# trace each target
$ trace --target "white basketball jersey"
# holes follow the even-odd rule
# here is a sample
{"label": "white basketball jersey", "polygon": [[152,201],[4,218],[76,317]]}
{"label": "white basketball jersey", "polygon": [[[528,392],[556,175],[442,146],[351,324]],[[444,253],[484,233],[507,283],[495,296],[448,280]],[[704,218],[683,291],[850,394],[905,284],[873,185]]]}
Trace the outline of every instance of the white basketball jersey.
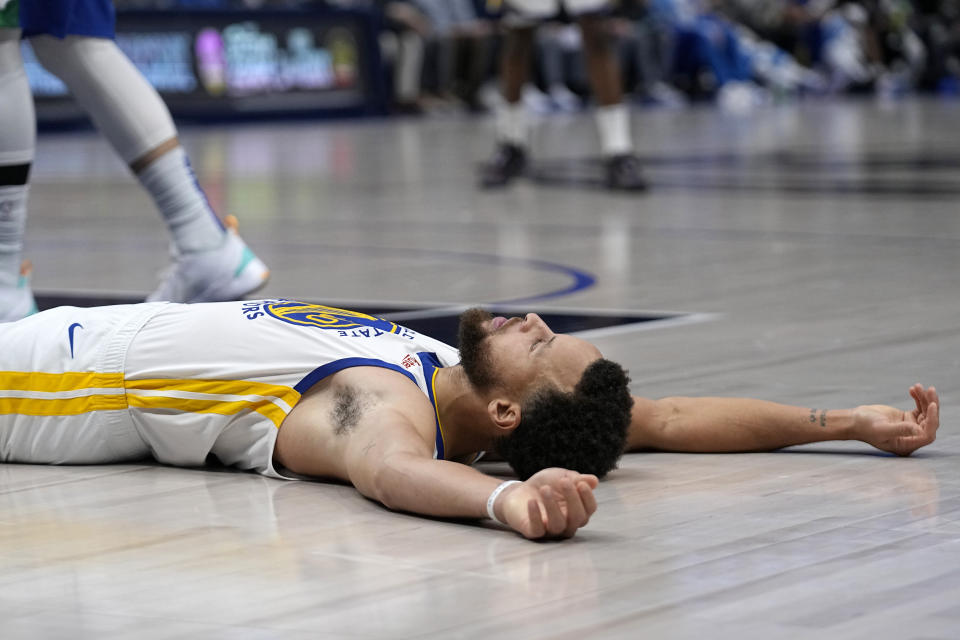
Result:
{"label": "white basketball jersey", "polygon": [[[394,370],[416,383],[435,407],[434,384],[438,368],[458,363],[457,349],[384,319],[347,310],[280,299],[255,301],[165,306],[135,335],[126,355],[124,375],[127,403],[139,432],[158,461],[179,465],[202,465],[211,453],[225,464],[253,470],[274,477],[283,477],[273,466],[272,457],[279,426],[303,393],[328,376],[349,367],[374,366]],[[444,458],[443,430],[437,418],[435,457]]]}

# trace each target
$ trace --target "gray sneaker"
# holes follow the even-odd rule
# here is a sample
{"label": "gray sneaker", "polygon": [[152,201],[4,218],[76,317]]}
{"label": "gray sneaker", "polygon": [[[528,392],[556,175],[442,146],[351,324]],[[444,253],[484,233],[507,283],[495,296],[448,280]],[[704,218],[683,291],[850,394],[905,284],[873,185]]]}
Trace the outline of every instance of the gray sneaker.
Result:
{"label": "gray sneaker", "polygon": [[17,321],[38,311],[30,284],[30,277],[32,273],[32,266],[29,260],[24,260],[21,265],[18,281],[15,286],[0,286],[0,323]]}
{"label": "gray sneaker", "polygon": [[260,289],[266,284],[270,272],[263,262],[254,254],[237,233],[237,219],[228,215],[224,221],[227,228],[222,245],[212,250],[173,255],[173,263],[164,273],[157,289],[147,297],[146,301],[203,302],[237,300]]}

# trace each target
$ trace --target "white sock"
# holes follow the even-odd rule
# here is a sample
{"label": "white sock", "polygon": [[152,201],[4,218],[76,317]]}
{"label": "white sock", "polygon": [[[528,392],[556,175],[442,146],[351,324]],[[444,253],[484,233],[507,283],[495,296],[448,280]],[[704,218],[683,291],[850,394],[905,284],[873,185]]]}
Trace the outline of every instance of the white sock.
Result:
{"label": "white sock", "polygon": [[415,32],[408,31],[401,34],[399,42],[398,58],[395,62],[396,68],[395,72],[396,92],[398,100],[402,102],[413,102],[419,97],[421,77],[421,70],[423,66],[424,46],[423,38]]}
{"label": "white sock", "polygon": [[23,185],[0,187],[0,286],[16,286],[19,279],[22,256],[23,239],[26,221],[26,205],[28,186]]}
{"label": "white sock", "polygon": [[514,104],[504,103],[498,106],[496,112],[496,134],[499,142],[511,144],[525,148],[528,143],[528,122],[526,109],[521,100]]}
{"label": "white sock", "polygon": [[137,176],[144,188],[150,193],[169,228],[175,246],[181,254],[218,248],[222,243],[225,229],[222,223],[210,207],[205,195],[198,184],[183,148],[178,146],[158,158],[141,171]]}
{"label": "white sock", "polygon": [[633,147],[630,131],[629,111],[625,103],[616,104],[596,108],[596,120],[599,132],[602,154],[606,157],[632,153]]}

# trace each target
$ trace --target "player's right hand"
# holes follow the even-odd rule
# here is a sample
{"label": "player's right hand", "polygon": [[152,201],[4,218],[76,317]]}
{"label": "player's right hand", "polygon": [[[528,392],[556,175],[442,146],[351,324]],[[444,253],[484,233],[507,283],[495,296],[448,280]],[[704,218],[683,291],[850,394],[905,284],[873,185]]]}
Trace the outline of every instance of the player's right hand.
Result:
{"label": "player's right hand", "polygon": [[586,525],[597,506],[593,491],[598,485],[598,479],[595,475],[583,474],[560,468],[549,468],[541,471],[522,483],[511,486],[499,496],[494,508],[499,518],[528,539],[553,538],[565,538],[573,536],[578,529]]}

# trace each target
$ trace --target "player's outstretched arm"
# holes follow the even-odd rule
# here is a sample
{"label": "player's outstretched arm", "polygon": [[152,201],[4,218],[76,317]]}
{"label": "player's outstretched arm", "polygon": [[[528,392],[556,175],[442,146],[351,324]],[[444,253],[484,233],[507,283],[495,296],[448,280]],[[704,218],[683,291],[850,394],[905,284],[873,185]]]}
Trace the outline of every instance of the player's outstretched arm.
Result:
{"label": "player's outstretched arm", "polygon": [[916,406],[910,411],[882,405],[865,405],[850,409],[832,410],[790,406],[752,399],[722,398],[666,398],[656,401],[635,397],[626,450],[653,449],[690,452],[732,452],[765,451],[793,445],[835,440],[860,440],[882,450],[904,456],[934,441],[939,424],[939,399],[935,389],[917,384],[908,390]]}
{"label": "player's outstretched arm", "polygon": [[[395,425],[347,453],[347,474],[349,479],[362,494],[390,508],[429,516],[459,518],[487,518],[487,501],[502,482],[461,463],[433,459],[413,428]],[[492,506],[497,519],[529,539],[572,536],[588,522],[597,507],[592,491],[598,484],[597,477],[563,469],[545,469],[526,481],[508,486],[497,495]]]}

